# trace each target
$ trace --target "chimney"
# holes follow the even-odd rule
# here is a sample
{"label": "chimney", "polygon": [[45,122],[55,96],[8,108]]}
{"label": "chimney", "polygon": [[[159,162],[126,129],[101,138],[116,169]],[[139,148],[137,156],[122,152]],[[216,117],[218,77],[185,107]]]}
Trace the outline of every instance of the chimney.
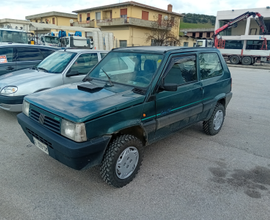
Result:
{"label": "chimney", "polygon": [[170,3],[167,8],[168,12],[172,12],[172,7],[173,7]]}

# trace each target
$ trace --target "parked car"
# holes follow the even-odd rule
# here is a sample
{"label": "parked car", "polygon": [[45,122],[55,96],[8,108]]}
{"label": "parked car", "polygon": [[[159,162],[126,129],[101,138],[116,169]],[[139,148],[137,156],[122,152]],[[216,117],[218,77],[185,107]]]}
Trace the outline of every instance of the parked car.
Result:
{"label": "parked car", "polygon": [[107,51],[103,51],[80,49],[69,49],[65,50],[60,50],[55,52],[46,58],[35,67],[21,70],[6,74],[0,77],[0,108],[8,111],[17,112],[21,111],[24,96],[33,93],[35,93],[61,85],[81,81],[90,70],[106,55]]}
{"label": "parked car", "polygon": [[[224,121],[226,108],[232,96],[231,89],[232,80],[230,72],[223,58],[218,50],[213,48],[145,47],[115,48],[97,65],[90,72],[82,82],[66,85],[25,97],[23,107],[23,113],[18,114],[18,121],[30,141],[50,156],[70,167],[78,170],[100,164],[101,175],[105,182],[116,187],[121,187],[129,183],[136,175],[141,165],[145,146],[153,143],[175,132],[203,120],[203,130],[209,135],[216,135],[221,129]],[[134,69],[127,63],[132,60]]]}
{"label": "parked car", "polygon": [[46,46],[38,45],[30,45],[24,44],[26,45],[18,44],[9,44],[7,45],[1,45],[0,48],[0,76],[4,74],[18,70],[35,66],[38,63],[49,55],[57,50],[61,49],[62,48]]}

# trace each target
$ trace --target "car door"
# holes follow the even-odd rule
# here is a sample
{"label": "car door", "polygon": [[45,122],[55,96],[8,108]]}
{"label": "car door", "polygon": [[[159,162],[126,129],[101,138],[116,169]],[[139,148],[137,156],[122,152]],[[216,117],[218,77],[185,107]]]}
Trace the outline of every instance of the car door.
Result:
{"label": "car door", "polygon": [[100,58],[100,54],[96,53],[83,53],[85,54],[81,54],[73,63],[63,74],[63,82],[64,84],[82,81],[82,80],[91,69],[99,62]]}
{"label": "car door", "polygon": [[17,68],[18,70],[28,68],[30,68],[36,65],[42,60],[43,60],[43,56],[39,50],[38,48],[34,47],[30,46],[32,47],[18,47],[16,48],[17,52],[16,58],[17,64]]}
{"label": "car door", "polygon": [[153,139],[159,139],[169,134],[170,133],[180,129],[198,121],[202,112],[202,89],[201,84],[198,80],[197,64],[196,59],[196,54],[192,55],[181,55],[172,57],[171,62],[167,65],[165,73],[161,81],[160,88],[170,85],[177,85],[176,91],[161,91],[156,94],[156,131]]}
{"label": "car door", "polygon": [[17,67],[16,66],[16,61],[14,59],[14,55],[15,55],[13,47],[1,47],[0,50],[0,76],[6,73],[13,72],[11,71],[16,71]]}

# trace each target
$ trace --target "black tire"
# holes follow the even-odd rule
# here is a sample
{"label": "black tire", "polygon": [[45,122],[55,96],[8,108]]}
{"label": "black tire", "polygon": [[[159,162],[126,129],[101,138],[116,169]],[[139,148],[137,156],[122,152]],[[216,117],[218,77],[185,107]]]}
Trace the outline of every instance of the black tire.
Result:
{"label": "black tire", "polygon": [[241,62],[242,62],[243,65],[248,65],[252,64],[252,58],[248,56],[244,57],[243,57]]}
{"label": "black tire", "polygon": [[240,60],[239,56],[235,55],[231,55],[233,56],[230,56],[230,62],[233,64],[239,64]]}
{"label": "black tire", "polygon": [[218,103],[215,108],[214,111],[209,120],[203,122],[203,129],[206,134],[211,135],[216,135],[221,129],[224,121],[225,115],[225,110],[224,106],[220,103]]}
{"label": "black tire", "polygon": [[101,166],[100,171],[101,176],[106,183],[115,187],[119,188],[124,186],[131,182],[138,172],[140,168],[143,158],[144,148],[141,141],[137,138],[131,135],[122,135],[113,140],[109,146],[105,153]]}

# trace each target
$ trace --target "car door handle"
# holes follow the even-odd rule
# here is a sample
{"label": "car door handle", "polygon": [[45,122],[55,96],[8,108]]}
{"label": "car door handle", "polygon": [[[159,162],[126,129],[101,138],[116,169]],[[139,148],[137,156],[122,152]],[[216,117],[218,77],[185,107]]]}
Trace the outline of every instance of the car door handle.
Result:
{"label": "car door handle", "polygon": [[13,70],[14,68],[15,67],[9,66],[8,66],[6,70]]}

